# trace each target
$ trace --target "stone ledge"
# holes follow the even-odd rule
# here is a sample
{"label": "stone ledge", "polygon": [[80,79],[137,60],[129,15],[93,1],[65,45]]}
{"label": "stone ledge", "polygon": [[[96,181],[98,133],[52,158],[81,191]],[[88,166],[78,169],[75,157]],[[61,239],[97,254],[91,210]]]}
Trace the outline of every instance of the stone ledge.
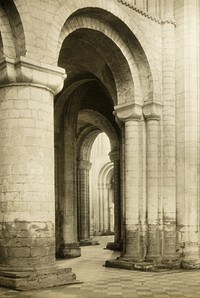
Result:
{"label": "stone ledge", "polygon": [[30,290],[41,288],[55,287],[56,286],[72,284],[77,283],[81,283],[76,280],[76,275],[73,273],[71,268],[60,268],[54,265],[53,268],[43,267],[34,270],[29,272],[17,271],[18,272],[10,271],[0,271],[0,286],[6,287],[21,291]]}
{"label": "stone ledge", "polygon": [[143,271],[152,271],[157,272],[169,270],[176,270],[181,268],[180,265],[180,260],[175,260],[167,262],[161,263],[152,262],[142,261],[135,261],[131,260],[121,257],[118,258],[113,260],[109,260],[105,262],[105,266],[108,267],[114,268],[118,268],[130,270]]}

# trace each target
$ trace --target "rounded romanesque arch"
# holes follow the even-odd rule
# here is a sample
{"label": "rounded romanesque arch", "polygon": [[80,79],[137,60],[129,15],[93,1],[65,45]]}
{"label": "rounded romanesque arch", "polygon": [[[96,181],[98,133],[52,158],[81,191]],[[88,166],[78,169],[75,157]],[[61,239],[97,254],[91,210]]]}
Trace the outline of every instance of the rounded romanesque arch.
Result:
{"label": "rounded romanesque arch", "polygon": [[[86,16],[72,15],[66,22],[62,30],[60,38],[60,42],[62,46],[59,57],[59,66],[64,67],[69,74],[73,71],[73,67],[78,65],[77,59],[79,62],[81,58],[74,57],[74,51],[70,51],[70,56],[74,61],[74,65],[68,65],[66,59],[66,49],[69,53],[70,44],[78,48],[85,49],[85,52],[89,52],[95,57],[101,58],[108,67],[100,72],[95,67],[93,73],[106,85],[105,77],[102,76],[102,72],[109,71],[112,75],[116,92],[115,104],[122,104],[126,102],[136,102],[142,104],[143,101],[153,101],[153,81],[151,71],[145,55],[139,43],[132,33],[129,32],[126,27],[123,33],[130,40],[132,40],[130,48],[125,42],[118,31],[109,24],[103,21]],[[86,66],[83,59],[82,66],[86,72],[91,71],[91,65],[87,62]],[[113,94],[113,88],[110,90],[109,86],[107,86],[110,93]],[[97,52],[94,55],[93,52]],[[122,22],[118,20],[119,23]]]}
{"label": "rounded romanesque arch", "polygon": [[[113,114],[114,106],[130,103],[137,103],[141,107],[144,101],[153,101],[153,79],[147,59],[141,46],[137,39],[125,25],[116,17],[107,11],[107,20],[104,15],[105,11],[98,8],[97,10],[89,9],[81,9],[74,13],[66,20],[61,29],[57,46],[59,54],[58,61],[58,65],[66,70],[67,76],[62,92],[55,97],[55,118],[56,130],[60,135],[60,144],[61,152],[58,156],[63,156],[65,165],[61,171],[60,176],[65,185],[61,185],[60,195],[60,201],[69,200],[62,209],[68,214],[74,205],[73,201],[77,196],[77,190],[70,182],[86,181],[89,167],[88,160],[88,154],[90,150],[94,133],[87,130],[88,134],[83,136],[82,144],[83,144],[81,153],[85,159],[78,160],[79,169],[77,177],[75,173],[77,158],[75,151],[78,144],[76,139],[80,122],[82,121],[107,133],[111,142],[112,151],[119,152],[122,141],[120,129],[116,123],[115,118]],[[118,186],[120,177],[120,167],[122,167],[123,158],[122,153],[115,161],[115,173],[116,179],[115,194],[117,206],[115,217],[117,224],[117,244],[120,240],[121,230],[120,187]],[[83,191],[81,195],[85,204],[84,206],[88,206],[88,198],[87,191]],[[67,246],[71,238],[75,243],[75,237],[68,237],[64,241]],[[88,218],[88,209],[86,208],[82,217],[84,219]],[[74,236],[76,233],[76,226],[74,223],[72,229]],[[64,229],[69,230],[69,226],[63,223]],[[86,183],[80,187],[87,190]],[[69,222],[74,222],[72,217]],[[130,41],[130,43],[126,43],[126,39]],[[87,235],[82,232],[81,235]]]}
{"label": "rounded romanesque arch", "polygon": [[[82,246],[89,243],[94,243],[90,240],[89,242],[91,232],[90,229],[93,228],[90,223],[90,219],[93,218],[92,223],[94,220],[94,214],[95,210],[99,210],[99,212],[103,214],[103,210],[98,202],[94,202],[94,198],[89,191],[94,190],[94,181],[90,180],[89,177],[90,169],[92,165],[91,154],[92,147],[95,140],[99,134],[103,132],[106,133],[109,139],[112,152],[113,151],[119,151],[119,142],[118,137],[114,129],[108,119],[100,113],[88,109],[84,109],[79,111],[78,115],[78,119],[77,136],[76,135],[77,143],[77,165],[78,185],[77,189],[78,205],[78,229],[79,239]],[[109,211],[110,210],[106,209],[105,213],[107,225],[111,221],[109,216]],[[114,207],[113,210],[113,222],[112,226],[114,231]],[[107,200],[105,203],[106,204],[110,203]],[[109,158],[107,155],[107,159]]]}
{"label": "rounded romanesque arch", "polygon": [[3,57],[10,58],[14,58],[27,55],[26,54],[26,44],[23,25],[22,24],[21,18],[16,6],[13,0],[9,0],[7,1],[3,0],[1,1],[0,10],[0,21],[1,43],[1,50],[0,54],[3,59]]}
{"label": "rounded romanesque arch", "polygon": [[97,219],[99,222],[100,231],[98,231],[102,234],[109,234],[114,233],[114,224],[115,226],[114,217],[114,207],[115,203],[114,194],[114,165],[112,162],[108,162],[104,164],[103,164],[98,174],[98,192],[99,196],[98,197],[100,210],[98,218],[96,214]]}
{"label": "rounded romanesque arch", "polygon": [[[81,110],[79,113],[78,117],[78,121],[80,121],[83,123],[92,125],[91,126],[92,130],[94,130],[94,128],[100,132],[105,132],[109,139],[111,144],[111,150],[116,151],[114,150],[119,150],[119,142],[118,137],[114,129],[110,123],[106,118],[106,117],[99,113],[91,110]],[[90,143],[92,144],[95,138],[93,140],[87,141],[87,137],[84,133],[82,145],[80,148],[79,154],[82,156],[87,157],[88,161],[90,157],[90,152],[89,150],[87,154],[82,153],[86,150],[87,152],[88,144]],[[86,142],[86,144],[84,147],[84,142]],[[80,139],[82,134],[79,135]]]}
{"label": "rounded romanesque arch", "polygon": [[[155,47],[151,48],[151,44],[152,40],[147,36],[148,32],[142,22],[140,27],[137,26],[137,21],[140,22],[140,15],[136,13],[134,19],[130,19],[128,14],[124,20],[124,13],[121,5],[112,3],[112,6],[102,0],[100,5],[96,6],[88,1],[84,5],[78,1],[71,7],[62,7],[62,12],[58,10],[58,14],[53,21],[57,23],[56,28],[54,23],[52,23],[53,31],[49,32],[48,39],[50,43],[52,53],[56,51],[57,53],[53,61],[58,61],[61,46],[63,43],[66,37],[78,30],[88,29],[100,32],[113,42],[113,44],[117,47],[112,49],[115,54],[116,48],[120,49],[122,56],[126,61],[123,65],[125,68],[127,63],[128,68],[131,73],[134,84],[135,100],[140,101],[141,99],[141,90],[143,90],[142,96],[143,100],[154,100],[159,101],[161,100],[160,77],[160,72],[161,70],[158,65],[154,64],[153,53],[155,52]],[[125,100],[120,93],[121,102],[129,100],[127,96]],[[159,47],[156,48],[156,50],[160,52],[156,55],[162,55]],[[124,81],[129,80],[130,76],[124,76]],[[118,75],[116,70],[115,77],[116,82]],[[133,87],[129,84],[129,91]],[[52,46],[57,46],[57,49],[53,48]],[[91,43],[93,38],[89,39]],[[159,34],[161,33],[157,27]],[[64,13],[65,15],[65,22],[64,19]],[[120,73],[123,71],[121,68]],[[51,36],[52,32],[54,36]]]}

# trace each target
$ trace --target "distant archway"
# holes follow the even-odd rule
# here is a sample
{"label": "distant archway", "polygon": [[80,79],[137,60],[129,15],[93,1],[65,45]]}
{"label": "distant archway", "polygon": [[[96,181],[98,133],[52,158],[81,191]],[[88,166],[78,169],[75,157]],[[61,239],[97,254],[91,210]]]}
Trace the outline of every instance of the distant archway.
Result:
{"label": "distant archway", "polygon": [[[123,22],[107,11],[109,18],[104,18],[103,9],[83,9],[73,13],[64,23],[60,33],[58,45],[59,53],[58,65],[66,70],[67,76],[63,89],[55,98],[56,161],[57,176],[56,185],[56,201],[57,211],[56,228],[58,253],[62,256],[74,257],[80,255],[78,244],[80,238],[89,238],[88,204],[88,174],[91,166],[89,160],[92,145],[95,138],[100,132],[105,132],[110,138],[113,163],[114,186],[113,190],[117,213],[114,215],[118,230],[115,234],[119,243],[121,236],[121,218],[123,214],[122,192],[124,179],[123,174],[124,155],[123,148],[123,126],[119,127],[113,112],[116,106],[123,106],[132,103],[142,106],[143,101],[153,101],[153,77],[146,56],[138,40]],[[130,40],[128,44],[124,41],[121,28]]]}

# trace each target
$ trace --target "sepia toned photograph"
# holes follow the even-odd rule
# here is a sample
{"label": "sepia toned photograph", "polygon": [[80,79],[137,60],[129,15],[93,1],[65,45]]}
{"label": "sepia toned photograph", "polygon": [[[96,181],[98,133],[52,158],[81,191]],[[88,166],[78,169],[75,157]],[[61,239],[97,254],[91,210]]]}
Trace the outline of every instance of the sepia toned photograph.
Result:
{"label": "sepia toned photograph", "polygon": [[0,0],[0,298],[200,298],[200,0]]}

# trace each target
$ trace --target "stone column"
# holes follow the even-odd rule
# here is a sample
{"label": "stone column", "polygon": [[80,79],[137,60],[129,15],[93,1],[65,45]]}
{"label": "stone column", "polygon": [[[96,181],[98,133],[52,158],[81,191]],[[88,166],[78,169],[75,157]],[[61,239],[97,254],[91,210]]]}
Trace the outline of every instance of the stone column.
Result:
{"label": "stone column", "polygon": [[56,255],[59,256],[59,252],[60,234],[59,215],[59,168],[58,155],[59,157],[58,150],[59,136],[58,134],[54,134],[54,157],[55,163],[54,161],[55,173],[55,232],[56,250]]}
{"label": "stone column", "polygon": [[163,96],[163,111],[162,115],[163,133],[163,191],[162,198],[163,196],[162,216],[163,232],[162,255],[162,262],[167,264],[168,263],[172,266],[176,266],[175,260],[177,259],[177,252],[176,254],[177,245],[176,216],[177,212],[176,211],[176,105],[175,86],[176,82],[175,75],[175,36],[174,13],[174,7],[173,0],[164,0],[164,6],[163,17],[165,21],[162,26],[163,40],[163,46],[162,51],[163,63],[162,78],[163,86],[162,90]]}
{"label": "stone column", "polygon": [[125,229],[123,242],[123,246],[122,257],[130,259],[134,261],[139,261],[142,259],[140,243],[139,213],[139,182],[140,178],[139,163],[140,150],[139,145],[139,123],[142,113],[142,109],[140,105],[131,103],[115,107],[116,114],[119,119],[125,123],[125,189],[125,212]]}
{"label": "stone column", "polygon": [[107,248],[115,250],[120,250],[121,232],[121,209],[122,203],[121,205],[120,190],[120,168],[119,151],[117,150],[113,151],[111,151],[109,155],[110,157],[111,162],[113,162],[114,168],[114,243],[111,243],[111,242],[107,244]]}
{"label": "stone column", "polygon": [[147,164],[147,218],[148,236],[147,251],[146,260],[149,261],[160,260],[161,256],[160,238],[159,223],[159,207],[158,192],[159,186],[158,182],[159,176],[159,168],[158,170],[159,162],[159,127],[159,123],[161,111],[161,105],[151,102],[144,105],[143,108],[143,113],[145,117],[146,121],[146,128],[147,150],[146,160]]}
{"label": "stone column", "polygon": [[60,236],[59,256],[62,258],[73,258],[81,256],[81,250],[79,246],[78,239],[78,229],[77,198],[77,177],[76,154],[76,142],[75,138],[74,117],[75,112],[72,107],[72,109],[68,109],[68,117],[65,117],[64,122],[63,128],[62,137],[63,138],[61,147],[59,160],[60,170],[60,179],[59,185],[60,189],[59,202],[60,212],[59,216],[60,218],[59,222],[60,226]]}
{"label": "stone column", "polygon": [[199,233],[199,201],[200,197],[199,188],[199,168],[200,164],[199,153],[200,138],[199,125],[200,121],[199,112],[199,39],[200,2],[196,0],[191,1],[187,0],[183,2],[175,1],[176,27],[176,31],[177,37],[176,41],[177,45],[176,60],[176,74],[177,78],[176,89],[177,133],[177,210],[177,225],[179,240],[179,250],[181,254],[183,268],[200,268]]}
{"label": "stone column", "polygon": [[103,187],[103,199],[104,203],[103,210],[103,234],[106,235],[108,234],[109,230],[109,223],[108,219],[109,215],[109,190],[110,186],[109,184],[105,184]]}
{"label": "stone column", "polygon": [[7,58],[1,62],[0,95],[0,135],[1,139],[0,146],[0,233],[0,285],[22,290],[72,283],[75,277],[69,268],[64,269],[56,267],[55,258],[55,200],[54,177],[54,127],[53,104],[54,94],[60,91],[65,77],[63,69],[30,60],[23,56],[15,60]]}
{"label": "stone column", "polygon": [[79,187],[78,194],[78,205],[79,225],[79,244],[83,246],[86,245],[91,245],[95,243],[90,238],[90,209],[89,188],[89,172],[91,168],[91,163],[86,160],[82,160],[78,162],[78,183]]}
{"label": "stone column", "polygon": [[101,236],[103,229],[103,208],[102,193],[102,187],[103,187],[99,182],[98,187],[98,204],[99,208],[98,212],[99,210],[98,223],[98,231]]}

